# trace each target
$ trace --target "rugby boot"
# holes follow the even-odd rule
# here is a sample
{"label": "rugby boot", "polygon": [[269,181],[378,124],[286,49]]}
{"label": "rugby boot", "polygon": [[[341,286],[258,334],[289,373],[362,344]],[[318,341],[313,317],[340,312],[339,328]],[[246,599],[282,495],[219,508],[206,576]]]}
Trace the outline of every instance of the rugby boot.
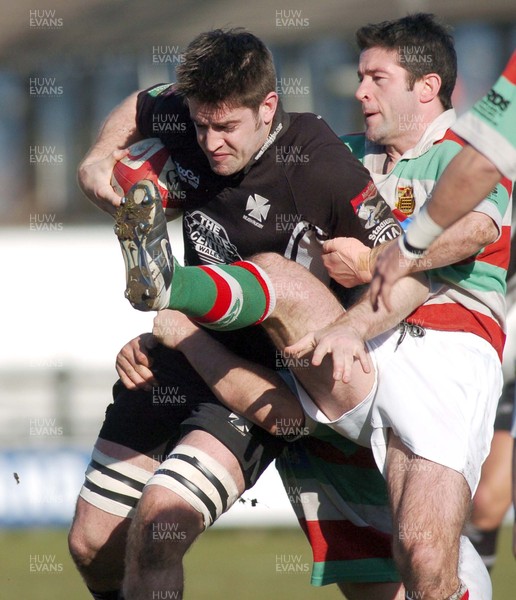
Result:
{"label": "rugby boot", "polygon": [[134,308],[141,311],[157,311],[168,307],[173,273],[173,257],[167,230],[167,223],[158,189],[152,181],[145,179],[136,183],[125,196],[116,212],[114,229],[121,247],[126,269],[126,287],[125,296]]}

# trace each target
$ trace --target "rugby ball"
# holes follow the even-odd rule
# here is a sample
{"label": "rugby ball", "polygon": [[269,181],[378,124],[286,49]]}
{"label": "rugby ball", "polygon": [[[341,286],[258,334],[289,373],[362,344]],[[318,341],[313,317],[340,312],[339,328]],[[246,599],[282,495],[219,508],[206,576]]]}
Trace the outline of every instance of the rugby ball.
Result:
{"label": "rugby ball", "polygon": [[178,216],[182,203],[184,193],[180,189],[179,181],[174,164],[167,149],[158,138],[148,138],[135,143],[128,148],[129,154],[115,164],[112,175],[111,184],[116,193],[121,196],[125,195],[134,184],[143,179],[148,179],[154,182],[158,188],[167,217],[172,218]]}

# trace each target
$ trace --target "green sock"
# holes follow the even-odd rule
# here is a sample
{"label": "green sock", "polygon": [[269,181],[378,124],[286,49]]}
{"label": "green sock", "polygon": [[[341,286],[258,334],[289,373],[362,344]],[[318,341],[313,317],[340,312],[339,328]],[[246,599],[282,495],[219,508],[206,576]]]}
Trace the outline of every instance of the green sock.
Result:
{"label": "green sock", "polygon": [[172,289],[168,308],[179,310],[197,322],[208,328],[220,330],[231,330],[238,329],[261,322],[272,312],[275,303],[274,290],[265,272],[259,266],[247,261],[241,261],[232,265],[185,267],[175,264]]}

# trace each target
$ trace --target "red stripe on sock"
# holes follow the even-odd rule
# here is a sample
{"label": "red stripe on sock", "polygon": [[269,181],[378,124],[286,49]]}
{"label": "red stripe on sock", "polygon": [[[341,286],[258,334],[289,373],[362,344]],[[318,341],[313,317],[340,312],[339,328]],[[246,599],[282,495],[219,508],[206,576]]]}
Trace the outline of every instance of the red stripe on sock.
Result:
{"label": "red stripe on sock", "polygon": [[196,317],[195,320],[202,323],[212,323],[217,321],[223,317],[227,312],[231,304],[233,294],[230,286],[226,280],[215,270],[209,267],[203,266],[198,267],[206,272],[212,279],[216,287],[216,296],[214,305],[206,314],[201,317]]}
{"label": "red stripe on sock", "polygon": [[265,298],[265,308],[263,313],[261,317],[257,320],[255,324],[261,323],[269,314],[270,307],[271,303],[271,298],[270,293],[269,286],[267,282],[263,277],[260,270],[254,263],[247,261],[238,261],[232,264],[245,269],[252,273],[256,278],[260,285],[263,291]]}

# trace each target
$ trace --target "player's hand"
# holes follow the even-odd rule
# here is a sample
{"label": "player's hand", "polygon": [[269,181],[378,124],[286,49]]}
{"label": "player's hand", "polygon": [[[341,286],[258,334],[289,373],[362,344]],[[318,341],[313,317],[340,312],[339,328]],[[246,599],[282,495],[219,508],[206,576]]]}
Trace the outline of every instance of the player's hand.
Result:
{"label": "player's hand", "polygon": [[393,243],[384,249],[377,257],[372,281],[370,287],[370,297],[374,307],[378,308],[380,300],[388,310],[392,311],[391,294],[393,286],[397,281],[411,272],[415,262],[405,257],[402,253],[397,243]]}
{"label": "player's hand", "polygon": [[156,340],[160,343],[170,348],[180,350],[182,342],[200,330],[187,316],[176,310],[165,309],[158,312],[154,319],[153,334]]}
{"label": "player's hand", "polygon": [[158,384],[151,369],[152,365],[152,360],[148,352],[157,345],[157,341],[151,333],[143,333],[126,344],[119,352],[116,359],[116,369],[121,381],[128,390],[143,389],[150,390],[154,386]]}
{"label": "player's hand", "polygon": [[87,157],[81,164],[78,171],[78,183],[84,193],[97,207],[110,214],[114,215],[118,206],[120,205],[121,198],[114,190],[111,184],[112,173],[115,163],[125,157],[128,153],[128,149],[114,150],[111,154],[100,159],[92,157]]}
{"label": "player's hand", "polygon": [[370,257],[371,249],[355,238],[340,237],[326,241],[323,245],[323,262],[330,276],[338,283],[347,288],[353,287],[370,282],[372,276],[370,268]]}
{"label": "player's hand", "polygon": [[352,369],[355,361],[359,361],[364,372],[370,374],[372,366],[370,359],[365,347],[364,341],[357,331],[346,323],[336,322],[320,330],[309,333],[295,343],[284,349],[286,353],[300,358],[313,350],[312,363],[315,367],[320,365],[327,354],[331,355],[333,362],[333,378],[337,381],[350,382]]}

